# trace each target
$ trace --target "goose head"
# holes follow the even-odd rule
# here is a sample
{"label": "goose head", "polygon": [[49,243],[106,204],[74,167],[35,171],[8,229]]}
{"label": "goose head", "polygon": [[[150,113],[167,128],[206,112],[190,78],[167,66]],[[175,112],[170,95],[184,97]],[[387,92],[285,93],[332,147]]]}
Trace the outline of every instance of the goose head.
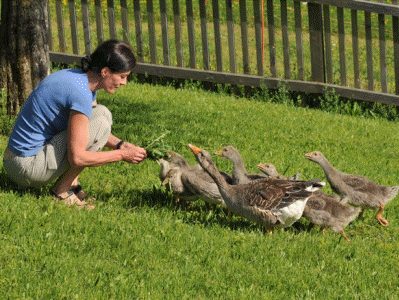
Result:
{"label": "goose head", "polygon": [[275,176],[279,175],[274,165],[270,163],[265,163],[267,164],[259,164],[258,163],[257,168],[269,176]]}
{"label": "goose head", "polygon": [[305,158],[309,159],[310,161],[317,162],[321,162],[325,160],[325,158],[323,154],[319,151],[316,151],[308,153],[305,154]]}
{"label": "goose head", "polygon": [[232,146],[230,145],[225,147],[220,150],[217,151],[213,154],[221,156],[229,160],[236,160],[241,159],[241,156],[238,151]]}
{"label": "goose head", "polygon": [[200,165],[205,169],[214,164],[210,155],[207,151],[197,147],[190,144],[189,143],[189,148],[191,149],[197,160]]}

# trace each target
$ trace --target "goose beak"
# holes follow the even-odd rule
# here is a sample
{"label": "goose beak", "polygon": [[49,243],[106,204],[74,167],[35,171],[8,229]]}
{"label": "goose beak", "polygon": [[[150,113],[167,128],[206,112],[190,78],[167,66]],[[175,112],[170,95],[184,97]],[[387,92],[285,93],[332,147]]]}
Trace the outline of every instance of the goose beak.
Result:
{"label": "goose beak", "polygon": [[221,157],[222,153],[222,150],[219,150],[215,152],[214,155],[220,155]]}
{"label": "goose beak", "polygon": [[194,154],[195,155],[203,149],[201,149],[196,147],[190,144],[188,145],[190,149],[191,149]]}

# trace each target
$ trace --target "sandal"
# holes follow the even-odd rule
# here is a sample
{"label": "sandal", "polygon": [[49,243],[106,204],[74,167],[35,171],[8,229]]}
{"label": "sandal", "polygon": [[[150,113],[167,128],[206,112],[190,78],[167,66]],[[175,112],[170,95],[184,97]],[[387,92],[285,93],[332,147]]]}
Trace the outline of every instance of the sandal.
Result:
{"label": "sandal", "polygon": [[[77,195],[78,198],[83,201],[84,200],[85,200],[91,203],[95,202],[97,199],[94,197],[90,196],[87,194],[83,192],[82,187],[79,183],[78,185],[72,188],[71,191],[73,191],[74,194]],[[79,195],[80,192],[82,196],[80,197],[79,197],[78,193]]]}
{"label": "sandal", "polygon": [[[62,197],[54,192],[53,190],[50,190],[51,194],[55,197],[57,202],[63,202],[68,205],[72,205],[77,207],[80,211],[80,209],[86,207],[87,210],[91,210],[95,207],[86,202],[79,199],[76,194],[75,195],[74,189],[69,189],[71,190],[66,191],[67,195],[66,197]],[[71,197],[74,195],[76,197]]]}

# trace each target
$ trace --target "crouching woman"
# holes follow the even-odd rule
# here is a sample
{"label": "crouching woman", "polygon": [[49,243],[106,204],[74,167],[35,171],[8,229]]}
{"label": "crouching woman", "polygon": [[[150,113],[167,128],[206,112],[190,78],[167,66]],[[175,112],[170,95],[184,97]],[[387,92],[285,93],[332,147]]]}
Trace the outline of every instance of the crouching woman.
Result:
{"label": "crouching woman", "polygon": [[[81,69],[71,69],[61,70],[53,73],[41,81],[24,104],[17,118],[3,158],[4,167],[9,177],[21,187],[38,187],[49,183],[57,179],[50,191],[59,200],[71,205],[75,205],[89,209],[95,208],[87,202],[95,200],[86,194],[78,182],[79,174],[87,167],[99,166],[110,163],[120,161],[131,163],[141,163],[147,156],[145,149],[121,140],[111,133],[112,119],[112,114],[106,107],[97,103],[97,91],[102,89],[111,94],[122,85],[126,85],[128,76],[137,62],[130,46],[118,40],[109,40],[100,45],[91,55],[83,58]],[[104,147],[112,149],[112,151],[100,151]]]}

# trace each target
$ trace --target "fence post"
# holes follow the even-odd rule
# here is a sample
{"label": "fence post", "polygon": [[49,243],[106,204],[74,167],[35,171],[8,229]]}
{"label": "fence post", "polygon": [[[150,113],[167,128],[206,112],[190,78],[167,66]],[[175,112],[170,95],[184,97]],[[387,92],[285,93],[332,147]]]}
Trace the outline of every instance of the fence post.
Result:
{"label": "fence post", "polygon": [[308,3],[309,30],[310,38],[311,63],[312,81],[321,82],[325,82],[325,70],[324,57],[323,28],[322,7],[320,4],[312,3]]}

